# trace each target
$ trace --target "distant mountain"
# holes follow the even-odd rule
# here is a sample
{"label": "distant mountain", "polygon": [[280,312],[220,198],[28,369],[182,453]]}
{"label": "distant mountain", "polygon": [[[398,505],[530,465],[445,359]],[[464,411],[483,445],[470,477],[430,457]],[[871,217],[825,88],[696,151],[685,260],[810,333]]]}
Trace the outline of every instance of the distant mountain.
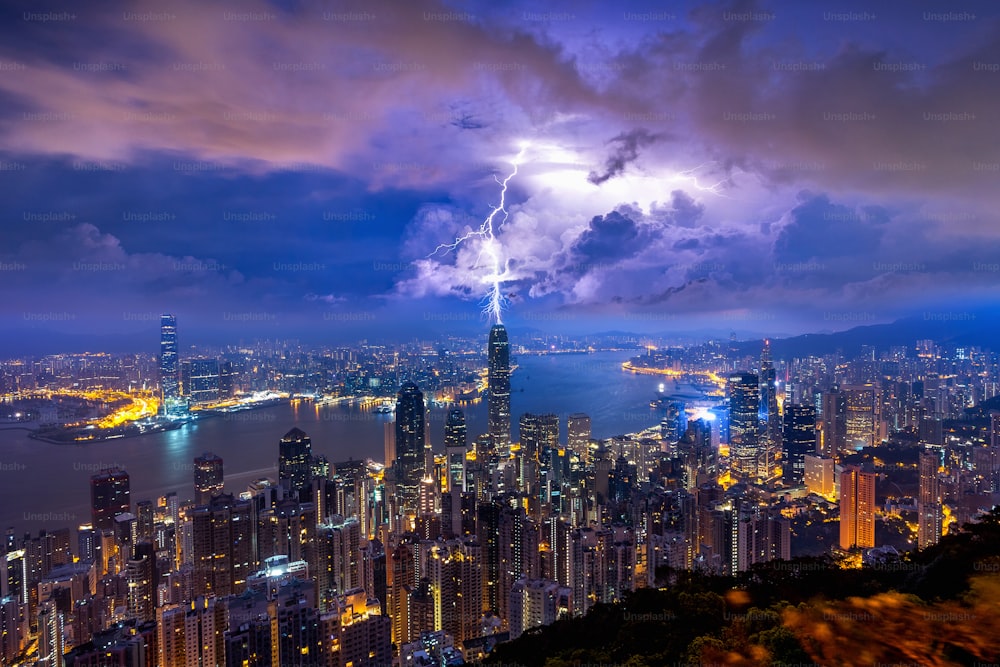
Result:
{"label": "distant mountain", "polygon": [[0,358],[36,355],[91,352],[132,353],[143,351],[154,353],[158,352],[159,344],[159,328],[126,333],[102,334],[75,334],[53,331],[45,329],[24,328],[0,330]]}
{"label": "distant mountain", "polygon": [[[935,313],[901,319],[892,323],[862,326],[839,332],[827,334],[806,334],[783,339],[771,339],[772,355],[777,358],[788,358],[830,354],[839,351],[849,357],[859,354],[863,345],[872,345],[879,351],[894,346],[912,347],[917,340],[931,339],[940,344],[976,346],[1000,349],[1000,312],[974,312]],[[738,342],[737,347],[741,354],[755,354],[759,352],[763,343],[762,339]]]}

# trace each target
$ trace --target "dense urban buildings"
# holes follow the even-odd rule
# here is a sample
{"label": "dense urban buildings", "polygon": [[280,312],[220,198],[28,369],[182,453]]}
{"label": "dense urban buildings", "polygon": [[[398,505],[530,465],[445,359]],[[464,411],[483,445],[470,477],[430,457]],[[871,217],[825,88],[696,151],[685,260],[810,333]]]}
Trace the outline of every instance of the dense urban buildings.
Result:
{"label": "dense urban buildings", "polygon": [[[425,345],[409,350],[339,350],[288,366],[289,352],[254,353],[256,367],[232,353],[196,351],[179,363],[181,409],[159,419],[255,429],[258,407],[284,404],[322,414],[324,401],[348,400],[364,424],[385,440],[385,460],[329,460],[318,451],[334,451],[298,426],[287,425],[264,475],[238,481],[242,462],[210,452],[193,457],[188,491],[135,499],[129,472],[116,466],[90,474],[90,523],[5,537],[0,584],[0,652],[8,662],[30,645],[38,659],[81,665],[107,655],[124,664],[274,664],[314,658],[324,664],[370,665],[470,660],[530,629],[616,601],[639,587],[661,587],[672,569],[738,576],[759,565],[800,555],[831,553],[846,565],[936,543],[960,521],[973,520],[998,497],[1000,365],[995,354],[979,349],[946,351],[924,340],[911,350],[866,351],[858,357],[774,358],[770,341],[741,355],[731,342],[644,349],[614,372],[685,379],[685,394],[663,382],[631,432],[597,439],[601,398],[561,414],[526,408],[509,383],[522,371],[510,353],[552,355],[552,341],[513,347],[505,329],[497,326],[460,356]],[[35,382],[65,383],[132,372],[110,360],[70,364],[77,376],[47,373],[58,364],[51,358],[39,364]],[[199,401],[200,365],[233,381],[224,393]],[[279,393],[289,377],[316,383]],[[150,357],[152,372],[162,373],[158,358]],[[565,343],[572,354],[584,354],[575,343]]]}

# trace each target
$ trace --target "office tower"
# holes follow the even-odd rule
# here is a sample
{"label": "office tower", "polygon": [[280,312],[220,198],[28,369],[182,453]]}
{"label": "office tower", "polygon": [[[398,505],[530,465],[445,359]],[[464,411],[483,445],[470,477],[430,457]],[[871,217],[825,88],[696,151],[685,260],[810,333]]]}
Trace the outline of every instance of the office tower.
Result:
{"label": "office tower", "polygon": [[507,332],[503,324],[496,324],[491,328],[488,345],[488,430],[493,448],[502,459],[506,459],[509,454],[511,438],[510,371],[510,356]]}
{"label": "office tower", "polygon": [[461,409],[455,408],[449,411],[446,422],[444,437],[445,443],[447,472],[446,477],[448,485],[446,489],[450,492],[454,490],[461,492],[465,490],[465,478],[466,470],[465,463],[468,450],[466,421],[464,413]]}
{"label": "office tower", "polygon": [[331,610],[319,618],[323,645],[323,664],[329,667],[352,667],[389,665],[393,663],[391,637],[391,620],[381,613],[376,601],[367,599],[364,591],[356,589],[337,597]]}
{"label": "office tower", "polygon": [[691,491],[708,482],[715,482],[718,477],[718,460],[717,451],[712,442],[710,423],[705,419],[689,420],[684,434],[677,443],[677,453],[682,465],[682,469],[684,488]]}
{"label": "office tower", "polygon": [[288,431],[279,442],[279,483],[291,497],[297,497],[300,490],[309,485],[312,465],[311,438],[299,428],[295,427]]}
{"label": "office tower", "polygon": [[225,632],[227,625],[226,603],[215,596],[199,597],[188,604],[168,607],[161,607],[156,610],[157,628],[158,667],[189,667],[193,665],[225,665]]}
{"label": "office tower", "polygon": [[812,405],[786,404],[783,419],[784,423],[783,444],[783,480],[786,486],[801,486],[805,480],[805,455],[814,453],[816,449],[816,416],[815,409]]}
{"label": "office tower", "polygon": [[846,466],[840,474],[840,548],[847,550],[855,547],[872,549],[875,545],[875,473],[863,472],[859,466]]}
{"label": "office tower", "polygon": [[419,509],[420,490],[421,482],[425,475],[425,440],[426,418],[423,394],[415,383],[408,382],[403,384],[397,395],[395,436],[396,458],[393,466],[397,483],[397,497],[402,513],[416,515]]}
{"label": "office tower", "polygon": [[567,420],[567,447],[577,455],[584,466],[589,465],[590,461],[589,443],[591,435],[591,420],[588,415],[581,413],[576,413],[569,416]]}
{"label": "office tower", "polygon": [[63,667],[65,663],[64,658],[64,614],[58,610],[54,601],[41,603],[39,610],[37,623],[38,629],[38,661],[34,664],[46,667]]}
{"label": "office tower", "polygon": [[91,508],[92,520],[91,524],[96,531],[110,530],[114,528],[114,519],[118,514],[131,512],[130,497],[130,486],[128,473],[120,468],[108,468],[91,477]]}
{"label": "office tower", "polygon": [[218,358],[198,358],[189,360],[189,371],[188,380],[185,390],[192,404],[208,404],[218,401],[220,397],[220,366]]}
{"label": "office tower", "polygon": [[[214,497],[208,505],[195,508],[188,515],[191,526],[191,555],[195,573],[194,592],[199,596],[239,594],[244,590],[248,576],[257,570],[257,535],[251,503],[246,501],[236,501],[230,493]],[[299,541],[299,533],[294,538]]]}
{"label": "office tower", "polygon": [[876,393],[874,387],[870,386],[843,387],[846,409],[845,422],[845,434],[847,447],[853,450],[875,445],[878,422],[877,416]]}
{"label": "office tower", "polygon": [[942,521],[943,517],[940,484],[938,476],[939,456],[934,450],[920,452],[918,465],[919,470],[918,511],[918,548],[923,549],[936,543],[940,540],[942,533]]}
{"label": "office tower", "polygon": [[759,414],[760,402],[759,378],[755,374],[741,372],[732,374],[728,377],[727,388],[729,403],[730,460],[734,476],[740,479],[756,479],[758,475],[757,463],[759,450],[760,426]]}
{"label": "office tower", "polygon": [[821,403],[821,413],[819,422],[820,432],[818,436],[818,452],[825,456],[838,456],[847,449],[847,395],[835,385],[831,390],[822,394]]}
{"label": "office tower", "polygon": [[221,494],[223,490],[223,460],[214,454],[207,452],[201,456],[194,459],[194,477],[195,499],[196,505],[207,505],[213,496]]}
{"label": "office tower", "polygon": [[771,358],[769,340],[765,339],[761,355],[759,381],[760,403],[759,407],[760,431],[762,442],[758,467],[764,479],[770,479],[773,475],[773,470],[778,453],[781,449],[782,427],[781,417],[778,410],[776,374]]}
{"label": "office tower", "polygon": [[165,313],[161,318],[160,351],[160,380],[163,404],[163,412],[168,415],[177,413],[181,404],[179,381],[179,363],[176,324],[176,317]]}
{"label": "office tower", "polygon": [[447,497],[443,499],[445,514],[451,519],[444,528],[450,535],[462,535],[462,515],[461,511],[462,495],[466,489],[466,456],[468,452],[467,430],[464,412],[456,408],[449,411],[445,427],[446,475],[446,489]]}
{"label": "office tower", "polygon": [[557,415],[553,414],[536,415],[531,413],[525,413],[519,419],[520,469],[518,473],[519,490],[533,497],[538,497],[541,490],[541,468],[548,469],[552,452],[559,450],[559,420]]}

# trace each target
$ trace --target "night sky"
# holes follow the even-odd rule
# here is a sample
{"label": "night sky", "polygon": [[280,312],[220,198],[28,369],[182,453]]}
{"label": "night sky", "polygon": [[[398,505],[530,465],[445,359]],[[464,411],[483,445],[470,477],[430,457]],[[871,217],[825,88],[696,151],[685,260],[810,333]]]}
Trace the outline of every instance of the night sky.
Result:
{"label": "night sky", "polygon": [[477,237],[449,252],[434,250],[481,225],[522,147],[523,160],[507,191],[509,218],[495,231],[509,304],[504,323],[550,331],[730,331],[788,335],[995,306],[1000,271],[1000,13],[995,2],[767,2],[699,3],[495,2],[103,2],[6,3],[0,11],[0,301],[6,338],[153,331],[161,312],[175,312],[185,341],[284,336],[326,340],[485,329],[481,308],[492,270]]}

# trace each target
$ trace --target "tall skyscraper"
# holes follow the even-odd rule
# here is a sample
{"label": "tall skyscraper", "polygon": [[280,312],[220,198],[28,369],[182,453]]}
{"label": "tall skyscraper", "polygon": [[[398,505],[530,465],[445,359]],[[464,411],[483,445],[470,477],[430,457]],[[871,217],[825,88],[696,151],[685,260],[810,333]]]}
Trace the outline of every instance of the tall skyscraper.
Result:
{"label": "tall skyscraper", "polygon": [[873,548],[875,544],[875,473],[863,472],[859,466],[846,466],[840,474],[840,545],[841,549],[862,548]]}
{"label": "tall skyscraper", "polygon": [[570,414],[567,420],[567,445],[569,449],[576,453],[584,465],[589,464],[590,458],[589,447],[589,443],[591,435],[591,418],[587,415],[582,413]]}
{"label": "tall skyscraper", "polygon": [[131,512],[130,495],[130,485],[128,473],[120,468],[108,468],[91,477],[91,499],[92,527],[98,531],[111,530],[115,527],[114,519],[119,514]]}
{"label": "tall skyscraper", "polygon": [[938,454],[931,450],[922,452],[919,457],[918,524],[918,548],[923,549],[936,543],[940,540],[942,532],[942,503],[938,473],[939,461]]}
{"label": "tall skyscraper", "polygon": [[207,505],[213,496],[221,494],[223,490],[223,460],[214,454],[207,452],[201,456],[194,459],[194,477],[195,501],[197,505]]}
{"label": "tall skyscraper", "polygon": [[729,403],[729,427],[730,461],[735,477],[742,479],[757,478],[757,466],[759,449],[760,429],[759,411],[760,407],[760,389],[758,375],[744,372],[736,372],[728,377],[727,388]]}
{"label": "tall skyscraper", "polygon": [[822,395],[821,409],[822,413],[819,425],[821,431],[818,442],[820,453],[825,456],[838,456],[847,446],[847,396],[835,385],[832,389]]}
{"label": "tall skyscraper", "polygon": [[874,445],[876,440],[878,421],[876,398],[876,392],[873,386],[858,386],[844,387],[843,390],[846,395],[846,432],[847,446],[852,449],[857,449]]}
{"label": "tall skyscraper", "polygon": [[760,403],[759,411],[760,427],[762,443],[758,467],[764,479],[768,479],[772,476],[777,454],[781,450],[782,424],[778,409],[776,374],[771,358],[769,340],[765,339],[761,355],[759,379]]}
{"label": "tall skyscraper", "polygon": [[784,423],[783,444],[783,480],[787,486],[800,486],[804,483],[805,467],[805,456],[816,452],[816,416],[815,409],[812,405],[786,404],[783,419]]}
{"label": "tall skyscraper", "polygon": [[468,448],[466,419],[463,411],[457,408],[449,411],[445,427],[445,445],[447,461],[447,490],[461,492],[465,490],[465,481],[466,469],[465,464]]}
{"label": "tall skyscraper", "polygon": [[396,457],[393,466],[396,475],[399,506],[404,512],[416,514],[419,504],[421,482],[425,473],[425,458],[424,451],[426,422],[425,407],[423,394],[415,383],[407,382],[402,385],[397,395],[395,439]]}
{"label": "tall skyscraper", "polygon": [[176,316],[164,313],[161,318],[160,353],[160,380],[162,393],[163,409],[164,414],[176,414],[180,405],[178,344],[177,346]]}
{"label": "tall skyscraper", "polygon": [[492,327],[489,336],[488,351],[488,430],[493,447],[502,460],[509,456],[511,435],[510,374],[510,356],[507,332],[503,324],[497,324]]}
{"label": "tall skyscraper", "polygon": [[279,483],[287,489],[292,494],[309,485],[312,465],[311,439],[306,433],[296,427],[288,431],[279,442]]}

